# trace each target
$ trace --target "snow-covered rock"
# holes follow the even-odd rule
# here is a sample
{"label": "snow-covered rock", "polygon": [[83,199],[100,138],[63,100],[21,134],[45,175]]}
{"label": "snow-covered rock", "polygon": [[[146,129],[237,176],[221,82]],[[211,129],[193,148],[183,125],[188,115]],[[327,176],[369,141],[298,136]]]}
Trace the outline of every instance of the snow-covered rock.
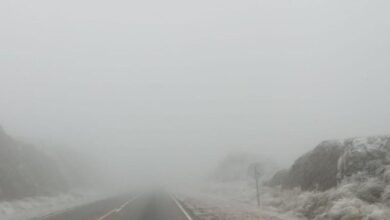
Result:
{"label": "snow-covered rock", "polygon": [[390,136],[374,136],[376,137],[358,138],[354,138],[348,139],[344,141],[344,152],[340,157],[338,161],[338,179],[341,180],[346,177],[352,176],[358,172],[363,172],[371,176],[381,176],[389,173],[388,169],[390,164]]}
{"label": "snow-covered rock", "polygon": [[282,177],[280,173],[272,178],[269,182],[270,185],[281,185],[288,188],[299,187],[304,190],[326,190],[336,186],[345,179],[357,174],[366,175],[372,177],[376,177],[388,183],[390,182],[390,136],[372,136],[374,137],[356,138],[351,138],[339,141],[324,141],[313,150],[298,158],[286,174]]}

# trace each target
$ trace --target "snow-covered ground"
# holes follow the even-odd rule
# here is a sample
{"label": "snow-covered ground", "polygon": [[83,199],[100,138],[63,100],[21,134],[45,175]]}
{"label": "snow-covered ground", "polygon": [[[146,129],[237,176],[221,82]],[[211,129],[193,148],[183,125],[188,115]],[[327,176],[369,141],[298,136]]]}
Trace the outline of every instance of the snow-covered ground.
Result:
{"label": "snow-covered ground", "polygon": [[199,183],[194,186],[179,191],[178,196],[194,214],[202,220],[295,220],[300,219],[289,213],[278,212],[275,208],[261,204],[261,207],[258,207],[254,189],[250,188],[246,183],[213,184],[207,183]]}
{"label": "snow-covered ground", "polygon": [[193,213],[197,217],[202,220],[287,220],[298,219],[292,216],[283,215],[279,213],[268,210],[265,210],[249,204],[241,203],[224,198],[216,197],[212,195],[202,194],[204,195],[195,195],[188,195],[182,196],[182,200]]}
{"label": "snow-covered ground", "polygon": [[41,217],[50,214],[58,212],[62,212],[69,209],[88,203],[104,198],[106,195],[96,193],[92,192],[70,192],[51,197],[35,197],[12,201],[8,202],[6,201],[0,202],[0,220],[28,220]]}
{"label": "snow-covered ground", "polygon": [[357,197],[358,191],[361,191],[363,186],[358,183],[346,183],[337,188],[322,192],[304,192],[298,189],[288,190],[284,190],[280,188],[264,187],[261,188],[261,207],[257,206],[255,190],[253,183],[239,182],[233,183],[216,183],[198,184],[190,190],[181,190],[179,195],[188,207],[202,220],[290,220],[300,219],[305,220],[313,219],[318,220],[390,220],[390,211],[389,206],[381,202],[373,203],[369,203]]}

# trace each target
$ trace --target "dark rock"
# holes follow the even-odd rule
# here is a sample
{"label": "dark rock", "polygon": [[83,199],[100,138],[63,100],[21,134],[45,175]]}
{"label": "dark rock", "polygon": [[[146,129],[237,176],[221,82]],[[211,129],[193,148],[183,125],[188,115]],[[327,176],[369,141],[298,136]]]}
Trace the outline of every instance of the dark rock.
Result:
{"label": "dark rock", "polygon": [[312,151],[304,155],[295,161],[289,172],[288,178],[284,185],[288,187],[299,187],[304,190],[324,190],[328,189],[337,185],[337,166],[338,160],[344,149],[343,145],[336,141],[325,141],[320,144]]}

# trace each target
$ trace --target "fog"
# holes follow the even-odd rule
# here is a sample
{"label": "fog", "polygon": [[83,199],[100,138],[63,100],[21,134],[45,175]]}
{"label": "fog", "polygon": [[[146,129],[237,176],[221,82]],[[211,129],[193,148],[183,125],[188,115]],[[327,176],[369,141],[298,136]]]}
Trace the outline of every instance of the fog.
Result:
{"label": "fog", "polygon": [[390,85],[390,18],[388,1],[320,1],[316,0],[288,1],[247,0],[243,1],[219,0],[177,1],[94,1],[88,0],[48,1],[3,0],[0,7],[0,123],[12,136],[32,138],[48,143],[57,143],[87,154],[99,161],[99,169],[122,176],[128,181],[147,177],[184,179],[207,175],[224,156],[232,152],[247,152],[274,159],[282,166],[289,166],[296,157],[311,149],[322,140],[347,137],[388,134],[390,130],[390,97],[387,91]]}

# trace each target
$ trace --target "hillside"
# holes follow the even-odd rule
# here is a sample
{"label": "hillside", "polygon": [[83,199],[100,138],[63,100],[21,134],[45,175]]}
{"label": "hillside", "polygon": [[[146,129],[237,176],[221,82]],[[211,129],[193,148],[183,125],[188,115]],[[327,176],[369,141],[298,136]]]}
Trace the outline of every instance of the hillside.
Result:
{"label": "hillside", "polygon": [[69,158],[60,161],[49,156],[45,153],[32,145],[24,143],[13,138],[6,134],[4,130],[0,127],[0,200],[4,200],[17,199],[25,197],[41,195],[50,195],[68,190],[75,184],[76,181],[71,178],[76,177],[69,173],[72,171],[68,169],[71,162],[62,165],[61,161],[69,161],[73,159]]}

